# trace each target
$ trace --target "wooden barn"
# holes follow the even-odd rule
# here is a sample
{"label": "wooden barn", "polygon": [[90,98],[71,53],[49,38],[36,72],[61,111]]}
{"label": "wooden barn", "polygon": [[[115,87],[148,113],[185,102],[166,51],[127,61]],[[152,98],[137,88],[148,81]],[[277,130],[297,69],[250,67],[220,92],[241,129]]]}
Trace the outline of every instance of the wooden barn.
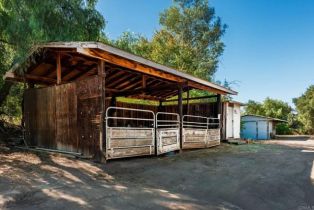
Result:
{"label": "wooden barn", "polygon": [[[23,115],[23,122],[25,129],[25,139],[29,147],[55,150],[89,156],[100,160],[136,156],[162,154],[171,151],[184,149],[209,147],[220,144],[220,131],[221,95],[238,93],[213,83],[192,76],[107,45],[95,42],[58,42],[40,45],[37,49],[25,62],[15,66],[5,75],[5,79],[26,83],[28,87],[24,94]],[[155,101],[149,105],[121,103],[119,97]],[[193,89],[202,90],[212,93],[209,97],[189,98],[189,91]],[[194,104],[190,102],[207,98],[210,102]],[[177,99],[170,99],[177,95]]]}

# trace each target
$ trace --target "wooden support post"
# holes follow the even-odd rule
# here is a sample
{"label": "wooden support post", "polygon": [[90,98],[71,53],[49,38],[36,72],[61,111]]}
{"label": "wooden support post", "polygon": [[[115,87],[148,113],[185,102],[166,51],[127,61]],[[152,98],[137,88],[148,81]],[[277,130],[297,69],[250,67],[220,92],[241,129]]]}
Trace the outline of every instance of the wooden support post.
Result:
{"label": "wooden support post", "polygon": [[180,84],[178,88],[178,111],[180,119],[179,137],[180,141],[180,152],[182,151],[183,141],[183,124],[182,119],[183,115],[183,111],[182,94],[183,90],[182,89],[182,84]]}
{"label": "wooden support post", "polygon": [[[154,133],[155,137],[155,156],[158,156],[158,143],[157,128],[158,128],[157,125],[157,115],[154,116],[156,116],[155,125],[155,135]],[[159,106],[157,108],[157,112],[162,112],[162,102],[163,101],[159,100]]]}
{"label": "wooden support post", "polygon": [[113,95],[111,98],[110,105],[111,106],[116,106],[116,96]]}
{"label": "wooden support post", "polygon": [[221,96],[219,93],[217,96],[216,106],[217,104],[217,118],[220,113],[221,115],[221,107],[222,109],[221,104]]}
{"label": "wooden support post", "polygon": [[[110,102],[110,106],[115,107],[116,105],[116,96],[113,95]],[[115,109],[111,111],[113,112],[109,114],[112,114],[112,116],[116,117],[116,110]],[[117,119],[113,119],[113,126],[116,127],[117,125]]]}
{"label": "wooden support post", "polygon": [[147,82],[147,78],[146,75],[143,75],[142,78],[142,88],[145,89],[147,85],[145,84],[147,84],[146,80]]}
{"label": "wooden support post", "polygon": [[100,121],[100,125],[99,144],[99,150],[97,156],[98,161],[102,163],[106,161],[104,152],[103,149],[104,151],[105,134],[105,123],[104,125],[105,117],[105,110],[106,112],[105,101],[105,64],[103,60],[99,60],[98,67],[98,75],[100,79],[101,93],[101,106]]}
{"label": "wooden support post", "polygon": [[163,102],[161,100],[159,101],[158,112],[161,112],[162,110],[162,104]]}
{"label": "wooden support post", "polygon": [[62,77],[61,70],[61,54],[59,53],[57,53],[56,63],[57,67],[56,71],[57,73],[57,83],[58,85],[61,84],[61,75]]}
{"label": "wooden support post", "polygon": [[221,129],[222,125],[221,123],[222,121],[222,115],[221,115],[222,113],[221,108],[222,110],[221,95],[222,94],[217,94],[217,99],[216,103],[217,109],[217,118],[219,118],[220,126],[219,124],[220,134],[220,139],[224,138],[223,137],[223,132],[222,130],[224,129]]}
{"label": "wooden support post", "polygon": [[189,108],[190,108],[189,104],[190,92],[188,88],[187,93],[187,103],[186,107],[187,111],[186,109],[186,114],[189,115]]}
{"label": "wooden support post", "polygon": [[140,94],[145,95],[145,90],[147,86],[147,79],[146,75],[142,75],[142,93]]}

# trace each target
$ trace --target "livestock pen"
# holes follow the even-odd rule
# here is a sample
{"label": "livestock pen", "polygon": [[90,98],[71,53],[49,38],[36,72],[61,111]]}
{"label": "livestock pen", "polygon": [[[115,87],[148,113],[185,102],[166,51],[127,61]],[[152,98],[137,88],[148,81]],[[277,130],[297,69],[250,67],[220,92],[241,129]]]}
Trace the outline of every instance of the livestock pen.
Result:
{"label": "livestock pen", "polygon": [[[28,87],[24,94],[23,113],[23,122],[25,129],[25,140],[30,147],[50,149],[80,154],[102,160],[134,156],[155,155],[177,150],[193,148],[202,148],[216,145],[220,143],[221,118],[221,95],[232,94],[237,94],[236,92],[216,84],[195,77],[177,70],[158,64],[146,59],[107,45],[95,42],[59,42],[39,45],[36,50],[25,62],[15,66],[5,75],[5,79],[25,83]],[[127,98],[152,101],[149,105],[121,103],[117,98]],[[189,92],[194,89],[206,91],[212,93],[202,97],[191,98]],[[211,103],[194,104],[189,101],[211,99]]]}

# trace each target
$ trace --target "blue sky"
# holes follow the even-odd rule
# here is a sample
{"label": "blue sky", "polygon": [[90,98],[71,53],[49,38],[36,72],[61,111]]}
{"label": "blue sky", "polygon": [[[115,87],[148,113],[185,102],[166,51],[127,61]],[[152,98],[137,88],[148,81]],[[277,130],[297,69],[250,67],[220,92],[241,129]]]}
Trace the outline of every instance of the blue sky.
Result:
{"label": "blue sky", "polygon": [[[216,14],[229,26],[223,39],[226,45],[225,52],[221,58],[218,70],[214,78],[220,80],[237,81],[237,85],[232,86],[240,94],[234,98],[244,103],[250,99],[260,101],[268,97],[279,99],[292,104],[292,98],[300,96],[310,84],[314,84],[314,0],[209,0],[210,4],[216,9]],[[107,22],[105,31],[112,39],[116,38],[124,31],[139,33],[147,37],[151,37],[155,30],[159,29],[159,14],[172,4],[172,0],[99,0],[97,8],[104,16]]]}

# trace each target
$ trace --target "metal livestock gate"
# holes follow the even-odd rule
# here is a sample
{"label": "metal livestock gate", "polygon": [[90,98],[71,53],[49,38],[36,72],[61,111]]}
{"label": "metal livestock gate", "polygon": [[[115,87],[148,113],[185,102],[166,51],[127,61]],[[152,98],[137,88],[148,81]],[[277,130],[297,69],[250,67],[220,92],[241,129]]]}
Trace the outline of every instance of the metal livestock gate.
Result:
{"label": "metal livestock gate", "polygon": [[[180,119],[179,114],[175,113],[161,112],[154,113],[153,111],[147,110],[129,108],[115,107],[109,107],[106,111],[106,158],[111,159],[138,156],[154,155],[155,154],[160,155],[172,151],[180,150]],[[183,142],[182,149],[204,148],[214,146],[220,144],[220,118],[210,118],[201,116],[189,115],[184,115],[182,118],[183,131],[182,136]],[[127,111],[127,117],[125,117]]]}
{"label": "metal livestock gate", "polygon": [[221,126],[220,119],[220,115],[219,113],[218,118],[208,118],[208,122],[207,137],[207,147],[210,147],[220,145],[221,135],[220,136]]}
{"label": "metal livestock gate", "polygon": [[182,123],[183,127],[182,131],[183,135],[182,140],[183,140],[182,147],[183,149],[204,148],[219,145],[220,143],[220,116],[217,118],[210,118],[201,116],[189,115],[184,115],[182,118]]}
{"label": "metal livestock gate", "polygon": [[[153,111],[136,109],[117,107],[108,107],[106,111],[106,158],[110,159],[136,156],[151,155],[155,154],[155,115]],[[131,112],[131,117],[116,116],[116,111],[124,111]],[[143,113],[147,115],[146,119],[137,116],[138,113]]]}
{"label": "metal livestock gate", "polygon": [[157,153],[158,155],[172,151],[180,150],[179,132],[180,126],[180,119],[179,114],[175,113],[159,112],[156,115],[156,127],[157,149]]}

